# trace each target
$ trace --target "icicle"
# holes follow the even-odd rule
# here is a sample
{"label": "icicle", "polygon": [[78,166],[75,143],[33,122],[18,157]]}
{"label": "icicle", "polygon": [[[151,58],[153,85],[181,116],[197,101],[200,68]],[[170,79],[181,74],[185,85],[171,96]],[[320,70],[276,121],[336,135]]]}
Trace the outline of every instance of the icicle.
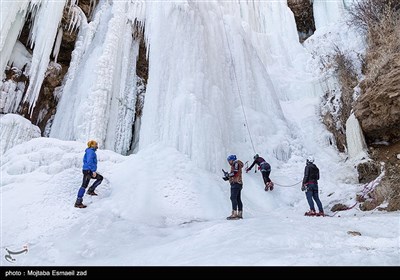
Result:
{"label": "icicle", "polygon": [[0,54],[1,52],[0,67],[1,75],[4,75],[4,73],[6,66],[18,37],[23,27],[25,21],[25,17],[28,9],[29,0],[20,0],[22,1],[10,2],[1,2],[0,17]]}
{"label": "icicle", "polygon": [[367,152],[367,147],[365,141],[364,136],[358,121],[355,116],[354,114],[355,113],[351,114],[346,123],[346,138],[349,157],[355,159],[360,159],[363,157],[367,158],[368,157]]}
{"label": "icicle", "polygon": [[63,30],[61,26],[58,31],[58,32],[55,44],[53,51],[54,62],[57,62],[57,60],[61,44],[63,35]]}
{"label": "icicle", "polygon": [[40,2],[40,6],[35,16],[34,23],[31,30],[31,41],[34,46],[31,69],[29,74],[30,78],[30,83],[23,101],[30,103],[30,113],[32,113],[41,88],[50,59],[50,55],[52,50],[57,33],[59,24],[63,14],[64,7],[68,0],[60,1],[44,0]]}
{"label": "icicle", "polygon": [[81,26],[82,25],[87,25],[88,23],[87,18],[85,14],[79,6],[74,6],[69,9],[69,13],[71,13],[71,18],[68,27],[68,31],[71,32],[75,30]]}

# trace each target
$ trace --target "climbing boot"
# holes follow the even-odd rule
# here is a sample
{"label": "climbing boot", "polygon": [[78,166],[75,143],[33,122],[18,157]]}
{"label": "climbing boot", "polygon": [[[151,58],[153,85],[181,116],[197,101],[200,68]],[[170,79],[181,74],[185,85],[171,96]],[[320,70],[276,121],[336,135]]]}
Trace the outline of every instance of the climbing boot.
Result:
{"label": "climbing boot", "polygon": [[89,188],[87,192],[87,194],[93,196],[97,196],[98,194],[94,192],[94,190],[90,188]]}
{"label": "climbing boot", "polygon": [[238,214],[237,216],[237,211],[232,211],[232,214],[225,219],[230,220],[238,220],[239,218]]}
{"label": "climbing boot", "polygon": [[316,214],[315,210],[310,210],[303,215],[307,216],[316,216]]}
{"label": "climbing boot", "polygon": [[318,211],[320,212],[316,214],[316,216],[320,216],[324,217],[325,216],[323,211]]}
{"label": "climbing boot", "polygon": [[77,208],[86,208],[87,206],[82,203],[75,203],[74,207],[75,206]]}

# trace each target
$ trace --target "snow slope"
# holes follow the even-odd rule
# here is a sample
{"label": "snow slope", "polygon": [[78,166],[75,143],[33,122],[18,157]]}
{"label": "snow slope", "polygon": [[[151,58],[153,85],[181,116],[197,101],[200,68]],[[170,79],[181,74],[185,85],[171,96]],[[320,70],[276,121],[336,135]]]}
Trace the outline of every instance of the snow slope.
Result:
{"label": "snow slope", "polygon": [[[272,193],[263,192],[260,174],[249,173],[244,175],[245,186],[243,191],[244,219],[239,221],[228,221],[224,218],[230,212],[229,185],[216,174],[199,169],[184,155],[174,149],[155,145],[127,158],[110,151],[98,150],[99,172],[107,178],[98,188],[99,197],[84,197],[84,203],[90,205],[85,210],[72,207],[81,181],[81,161],[84,144],[45,138],[36,138],[10,149],[2,158],[1,211],[2,249],[16,250],[27,244],[29,250],[28,254],[18,256],[14,265],[399,265],[399,213],[362,212],[354,208],[333,217],[313,218],[303,216],[303,212],[307,209],[304,195],[298,188],[286,188],[277,186]],[[347,205],[353,204],[354,192],[362,187],[335,185],[329,184],[329,177],[322,167],[321,198],[327,214],[334,199],[348,197]],[[273,181],[289,184],[301,177],[302,170],[297,165],[293,164],[273,171]],[[362,236],[350,236],[346,231],[359,231]],[[287,175],[296,172],[298,176],[289,179]],[[2,258],[1,265],[11,265]],[[336,162],[332,168],[338,170]]]}
{"label": "snow slope", "polygon": [[25,142],[33,138],[40,137],[40,128],[30,123],[31,122],[19,115],[13,114],[7,114],[5,115],[0,115],[0,127],[1,131],[0,136],[1,143],[0,148],[0,155],[3,155],[6,151],[14,146]]}

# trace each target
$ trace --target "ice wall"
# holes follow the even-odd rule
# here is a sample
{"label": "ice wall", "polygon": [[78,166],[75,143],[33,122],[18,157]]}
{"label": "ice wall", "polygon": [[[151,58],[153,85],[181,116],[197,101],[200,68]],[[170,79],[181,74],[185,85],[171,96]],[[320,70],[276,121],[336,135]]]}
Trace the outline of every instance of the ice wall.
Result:
{"label": "ice wall", "polygon": [[[136,91],[136,63],[138,52],[138,41],[133,37],[135,21],[145,25],[146,42],[148,47],[149,77],[140,135],[135,134],[135,142],[139,138],[139,149],[159,142],[177,149],[187,155],[199,165],[214,171],[227,154],[250,155],[255,152],[286,160],[290,154],[289,136],[288,128],[280,106],[280,100],[298,99],[314,93],[313,84],[304,78],[305,66],[309,55],[299,43],[294,19],[285,1],[210,1],[170,2],[110,1],[101,0],[94,12],[93,20],[89,23],[80,8],[71,4],[73,15],[70,26],[79,26],[79,32],[69,69],[60,92],[60,99],[50,134],[51,137],[85,142],[92,138],[98,140],[102,147],[126,154],[130,148],[135,113]],[[40,0],[41,6],[36,12],[31,38],[35,45],[30,72],[34,81],[30,86],[24,99],[34,104],[47,62],[37,60],[43,56],[48,58],[53,50],[49,43],[56,40],[62,4],[53,7],[56,12],[47,20],[44,15],[49,12],[51,2]],[[38,26],[54,24],[54,28],[48,28],[49,36],[44,36]],[[325,6],[315,8],[323,14],[329,2],[323,2]]]}
{"label": "ice wall", "polygon": [[[188,155],[197,165],[215,171],[229,153],[236,153],[240,157],[247,157],[254,153],[246,125],[250,128],[256,152],[263,153],[270,151],[287,136],[287,129],[274,86],[256,48],[252,43],[252,33],[263,31],[273,32],[281,16],[275,16],[275,25],[267,26],[268,18],[272,16],[271,10],[287,9],[286,3],[274,2],[215,2],[162,3],[148,3],[146,11],[146,34],[150,48],[149,59],[149,77],[140,138],[140,149],[158,142],[171,146]],[[242,108],[242,103],[248,119],[246,124]],[[266,12],[259,12],[264,8]]]}
{"label": "ice wall", "polygon": [[[250,128],[256,152],[267,153],[266,145],[274,146],[285,138],[286,128],[275,88],[266,64],[283,63],[274,58],[278,52],[286,62],[293,66],[299,49],[293,16],[284,2],[221,2],[217,1],[203,2],[151,2],[145,4],[141,2],[104,2],[99,3],[93,22],[80,24],[79,36],[72,57],[71,65],[57,110],[50,136],[68,140],[86,141],[90,138],[98,139],[103,147],[123,153],[128,151],[132,135],[136,86],[135,69],[139,43],[132,37],[132,25],[136,20],[144,23],[149,62],[149,77],[139,142],[140,148],[160,142],[173,147],[186,154],[204,168],[215,169],[228,153],[254,153],[248,132]],[[293,44],[289,47],[282,47],[288,38]],[[243,110],[248,114],[248,125],[244,120]],[[285,26],[289,23],[291,32],[285,33]],[[281,45],[273,48],[278,39]]]}

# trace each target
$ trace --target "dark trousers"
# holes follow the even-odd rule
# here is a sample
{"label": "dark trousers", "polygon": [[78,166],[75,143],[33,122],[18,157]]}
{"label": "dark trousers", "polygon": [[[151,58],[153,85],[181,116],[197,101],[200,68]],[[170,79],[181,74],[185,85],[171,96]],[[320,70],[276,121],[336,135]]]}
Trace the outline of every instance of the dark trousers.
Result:
{"label": "dark trousers", "polygon": [[306,196],[310,209],[311,210],[315,211],[315,209],[313,199],[314,199],[317,205],[320,212],[323,212],[323,207],[318,195],[318,185],[316,184],[308,184],[307,187]]}
{"label": "dark trousers", "polygon": [[96,180],[89,189],[90,192],[94,191],[97,186],[100,185],[103,179],[103,176],[97,173],[95,177],[93,177],[93,172],[89,170],[84,170],[82,171],[83,175],[83,179],[82,184],[78,192],[77,201],[78,205],[80,202],[81,204],[83,199],[82,199],[85,192],[85,190],[88,186],[91,179],[96,179]]}
{"label": "dark trousers", "polygon": [[264,171],[263,169],[261,172],[263,177],[264,183],[265,184],[272,181],[270,179],[269,176],[271,171],[269,169],[268,171],[266,170]]}
{"label": "dark trousers", "polygon": [[232,203],[232,210],[234,211],[239,210],[237,211],[242,211],[243,209],[243,205],[241,200],[241,196],[242,184],[234,183],[232,184],[231,185],[231,194],[230,199]]}

